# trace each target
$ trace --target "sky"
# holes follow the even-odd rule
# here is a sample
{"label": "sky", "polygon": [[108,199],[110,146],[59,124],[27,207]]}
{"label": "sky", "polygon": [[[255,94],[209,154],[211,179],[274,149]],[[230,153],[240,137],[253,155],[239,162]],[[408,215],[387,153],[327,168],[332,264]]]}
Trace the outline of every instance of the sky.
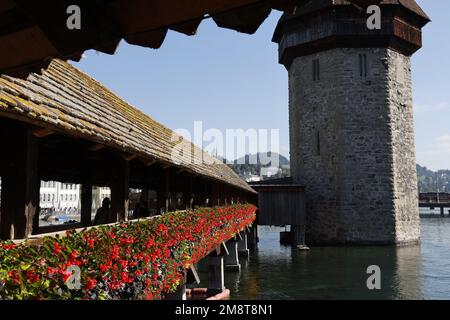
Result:
{"label": "sky", "polygon": [[[190,37],[170,31],[162,47],[157,50],[143,48],[122,42],[115,56],[87,50],[82,61],[73,64],[101,82],[121,97],[171,129],[185,129],[194,133],[194,121],[202,121],[203,130],[218,129],[225,134],[226,129],[257,129],[274,130],[279,129],[279,149],[281,154],[289,157],[288,96],[288,75],[286,69],[278,63],[277,45],[271,41],[277,21],[281,14],[274,10],[271,15],[254,35],[247,35],[216,27],[213,21],[207,20],[202,23],[196,36]],[[413,56],[413,81],[416,137],[417,163],[432,169],[450,169],[450,70],[450,32],[447,18],[450,11],[450,0],[417,0],[433,21],[425,27],[423,37],[424,47]]]}

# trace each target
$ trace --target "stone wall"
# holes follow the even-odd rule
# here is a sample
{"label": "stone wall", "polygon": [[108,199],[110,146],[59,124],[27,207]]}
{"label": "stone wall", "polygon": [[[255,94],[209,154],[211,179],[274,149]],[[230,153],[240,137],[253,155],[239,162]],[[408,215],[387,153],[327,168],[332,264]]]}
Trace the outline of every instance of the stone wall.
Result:
{"label": "stone wall", "polygon": [[[291,171],[295,182],[306,186],[309,243],[339,244],[344,243],[390,244],[418,241],[420,236],[415,159],[411,81],[410,58],[389,49],[376,48],[348,49],[335,49],[296,58],[289,68]],[[360,76],[360,53],[367,56],[367,76]],[[313,60],[319,60],[320,80],[313,81]]]}

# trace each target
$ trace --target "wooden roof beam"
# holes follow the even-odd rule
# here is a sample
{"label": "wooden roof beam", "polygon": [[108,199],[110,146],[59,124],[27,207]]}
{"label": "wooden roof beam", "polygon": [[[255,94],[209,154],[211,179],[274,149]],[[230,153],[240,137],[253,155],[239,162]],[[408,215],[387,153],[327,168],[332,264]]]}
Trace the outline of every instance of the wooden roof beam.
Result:
{"label": "wooden roof beam", "polygon": [[54,134],[55,132],[53,130],[46,128],[37,128],[32,131],[32,133],[33,135],[38,138],[43,138]]}
{"label": "wooden roof beam", "polygon": [[101,144],[94,144],[93,146],[88,149],[91,151],[96,152],[101,150],[105,148],[105,145]]}
{"label": "wooden roof beam", "polygon": [[138,157],[134,154],[126,153],[127,154],[122,154],[123,159],[128,162],[133,160],[137,158]]}
{"label": "wooden roof beam", "polygon": [[156,162],[156,160],[152,159],[140,159],[141,161],[145,166],[149,167],[155,164]]}

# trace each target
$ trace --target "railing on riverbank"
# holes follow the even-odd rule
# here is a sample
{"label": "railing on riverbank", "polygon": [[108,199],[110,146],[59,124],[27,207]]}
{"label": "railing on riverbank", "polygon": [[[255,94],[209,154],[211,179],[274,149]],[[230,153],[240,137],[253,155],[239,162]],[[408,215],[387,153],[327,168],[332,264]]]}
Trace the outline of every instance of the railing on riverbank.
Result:
{"label": "railing on riverbank", "polygon": [[[431,212],[427,214],[421,213],[420,216],[423,217],[437,217],[435,216],[443,217],[447,216],[450,217],[450,203],[419,203],[419,208],[428,208]],[[436,208],[439,209],[439,214],[436,214],[434,211]]]}

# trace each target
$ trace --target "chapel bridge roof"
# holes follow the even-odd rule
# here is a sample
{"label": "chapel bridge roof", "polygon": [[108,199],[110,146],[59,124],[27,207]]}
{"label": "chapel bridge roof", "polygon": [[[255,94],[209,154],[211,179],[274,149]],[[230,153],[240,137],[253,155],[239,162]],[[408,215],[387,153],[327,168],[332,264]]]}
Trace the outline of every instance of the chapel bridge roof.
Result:
{"label": "chapel bridge roof", "polygon": [[92,141],[94,145],[102,145],[125,154],[133,155],[144,161],[148,161],[174,167],[189,173],[233,186],[241,190],[254,193],[253,189],[248,186],[231,168],[199,149],[190,142],[186,142],[190,153],[186,152],[182,153],[173,152],[179,136],[175,135],[173,131],[159,123],[136,108],[127,103],[98,82],[66,62],[55,59],[42,74],[30,74],[27,80],[19,79],[4,75],[0,76],[0,116],[28,123],[39,128],[48,129],[66,136]]}

